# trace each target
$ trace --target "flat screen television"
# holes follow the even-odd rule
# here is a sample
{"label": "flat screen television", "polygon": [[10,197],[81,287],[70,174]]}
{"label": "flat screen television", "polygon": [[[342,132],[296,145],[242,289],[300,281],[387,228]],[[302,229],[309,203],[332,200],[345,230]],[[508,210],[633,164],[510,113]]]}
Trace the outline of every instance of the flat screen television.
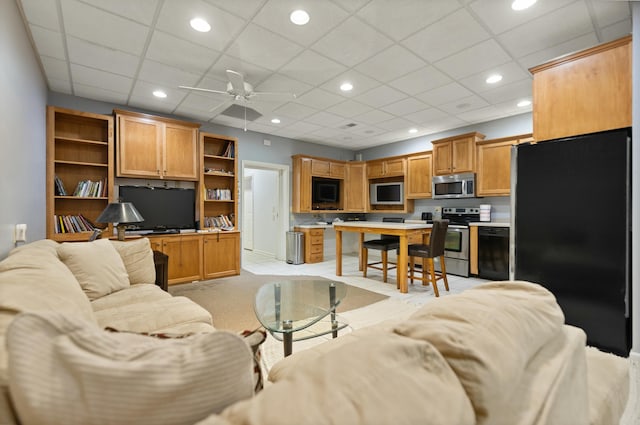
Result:
{"label": "flat screen television", "polygon": [[312,179],[312,203],[322,203],[326,202],[331,203],[339,202],[340,192],[340,181],[333,179],[326,179],[314,177]]}
{"label": "flat screen television", "polygon": [[124,202],[131,202],[144,218],[144,222],[127,224],[127,229],[161,232],[184,229],[195,229],[195,189],[138,186],[119,186],[119,197]]}

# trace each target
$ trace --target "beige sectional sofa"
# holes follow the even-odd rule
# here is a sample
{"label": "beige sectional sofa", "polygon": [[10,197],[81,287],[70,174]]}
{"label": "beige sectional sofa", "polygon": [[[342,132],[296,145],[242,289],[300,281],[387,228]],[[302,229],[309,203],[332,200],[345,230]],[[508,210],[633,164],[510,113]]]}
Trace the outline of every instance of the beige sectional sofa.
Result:
{"label": "beige sectional sofa", "polygon": [[[352,332],[289,356],[272,367],[266,387],[254,397],[251,350],[239,336],[214,330],[209,313],[186,299],[170,296],[151,283],[153,279],[148,241],[62,244],[44,240],[15,249],[0,265],[0,383],[4,393],[0,401],[0,423],[14,423],[16,410],[22,424],[162,424],[237,425],[371,424],[610,425],[618,423],[628,399],[628,360],[586,347],[584,331],[564,324],[564,317],[552,294],[540,286],[525,282],[494,282],[429,302],[406,320],[391,320]],[[185,338],[157,339],[139,333],[196,333]],[[120,330],[107,333],[105,327]]]}
{"label": "beige sectional sofa", "polygon": [[[96,341],[101,340],[105,327],[121,332],[109,336],[109,343],[123,345],[122,338],[139,337],[121,333],[126,332],[172,335],[197,334],[217,334],[209,338],[236,339],[241,344],[226,343],[221,364],[229,375],[236,378],[249,377],[249,381],[241,383],[240,396],[225,400],[226,405],[240,398],[250,397],[253,393],[252,376],[252,356],[248,347],[240,337],[215,331],[210,312],[185,297],[174,297],[155,284],[156,272],[149,240],[144,238],[127,242],[100,240],[88,243],[59,243],[49,240],[41,240],[14,249],[0,264],[0,424],[12,423],[16,420],[9,396],[9,355],[7,349],[8,329],[19,313],[36,314],[30,320],[52,322],[47,326],[36,326],[36,330],[51,327],[52,331],[34,340],[36,332],[25,332],[24,339],[14,330],[14,341],[27,344],[31,341],[34,346],[21,348],[14,342],[15,350],[22,349],[27,351],[19,355],[23,359],[45,350],[47,338],[53,338],[52,334],[77,328],[90,329]],[[151,348],[168,352],[167,346],[181,342],[167,340],[164,346]],[[36,369],[36,364],[26,364],[26,374]],[[243,361],[225,361],[227,355]],[[75,351],[83,342],[76,341]],[[184,358],[185,353],[175,354]],[[124,341],[134,345],[136,341]],[[113,362],[104,367],[113,367]],[[51,317],[46,317],[50,313],[56,313]]]}

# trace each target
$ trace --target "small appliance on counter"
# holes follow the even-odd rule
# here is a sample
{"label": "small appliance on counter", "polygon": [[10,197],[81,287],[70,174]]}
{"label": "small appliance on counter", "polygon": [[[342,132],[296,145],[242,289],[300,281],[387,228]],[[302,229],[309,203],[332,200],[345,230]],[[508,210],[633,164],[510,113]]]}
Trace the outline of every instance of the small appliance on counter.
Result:
{"label": "small appliance on counter", "polygon": [[427,223],[428,224],[432,224],[433,222],[433,214],[430,212],[422,212],[421,216],[421,220],[425,220]]}

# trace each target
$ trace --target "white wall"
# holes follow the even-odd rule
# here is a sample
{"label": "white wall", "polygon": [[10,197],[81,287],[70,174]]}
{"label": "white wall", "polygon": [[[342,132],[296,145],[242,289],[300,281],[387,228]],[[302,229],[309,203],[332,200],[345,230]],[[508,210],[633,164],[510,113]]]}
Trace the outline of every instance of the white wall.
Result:
{"label": "white wall", "polygon": [[18,222],[27,224],[27,241],[45,238],[45,230],[46,122],[45,117],[47,89],[17,6],[13,0],[1,0],[0,5],[0,56],[2,62],[0,73],[0,172],[0,258],[4,258],[13,247],[13,229]]}

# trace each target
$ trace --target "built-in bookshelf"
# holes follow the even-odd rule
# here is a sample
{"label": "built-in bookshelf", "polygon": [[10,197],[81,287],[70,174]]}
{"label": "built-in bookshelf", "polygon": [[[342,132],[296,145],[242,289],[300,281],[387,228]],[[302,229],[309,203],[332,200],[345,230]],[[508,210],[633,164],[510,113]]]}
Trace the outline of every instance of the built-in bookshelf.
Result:
{"label": "built-in bookshelf", "polygon": [[224,230],[237,229],[237,198],[238,194],[236,153],[237,145],[237,139],[226,136],[200,132],[201,171],[200,186],[198,193],[199,200],[198,204],[200,228],[206,230],[222,229]]}
{"label": "built-in bookshelf", "polygon": [[111,231],[111,226],[104,223],[96,223],[96,219],[113,198],[114,171],[113,164],[114,149],[113,130],[113,116],[104,115],[47,106],[47,121],[46,232],[47,238],[62,241],[81,241],[88,240],[95,226]]}

